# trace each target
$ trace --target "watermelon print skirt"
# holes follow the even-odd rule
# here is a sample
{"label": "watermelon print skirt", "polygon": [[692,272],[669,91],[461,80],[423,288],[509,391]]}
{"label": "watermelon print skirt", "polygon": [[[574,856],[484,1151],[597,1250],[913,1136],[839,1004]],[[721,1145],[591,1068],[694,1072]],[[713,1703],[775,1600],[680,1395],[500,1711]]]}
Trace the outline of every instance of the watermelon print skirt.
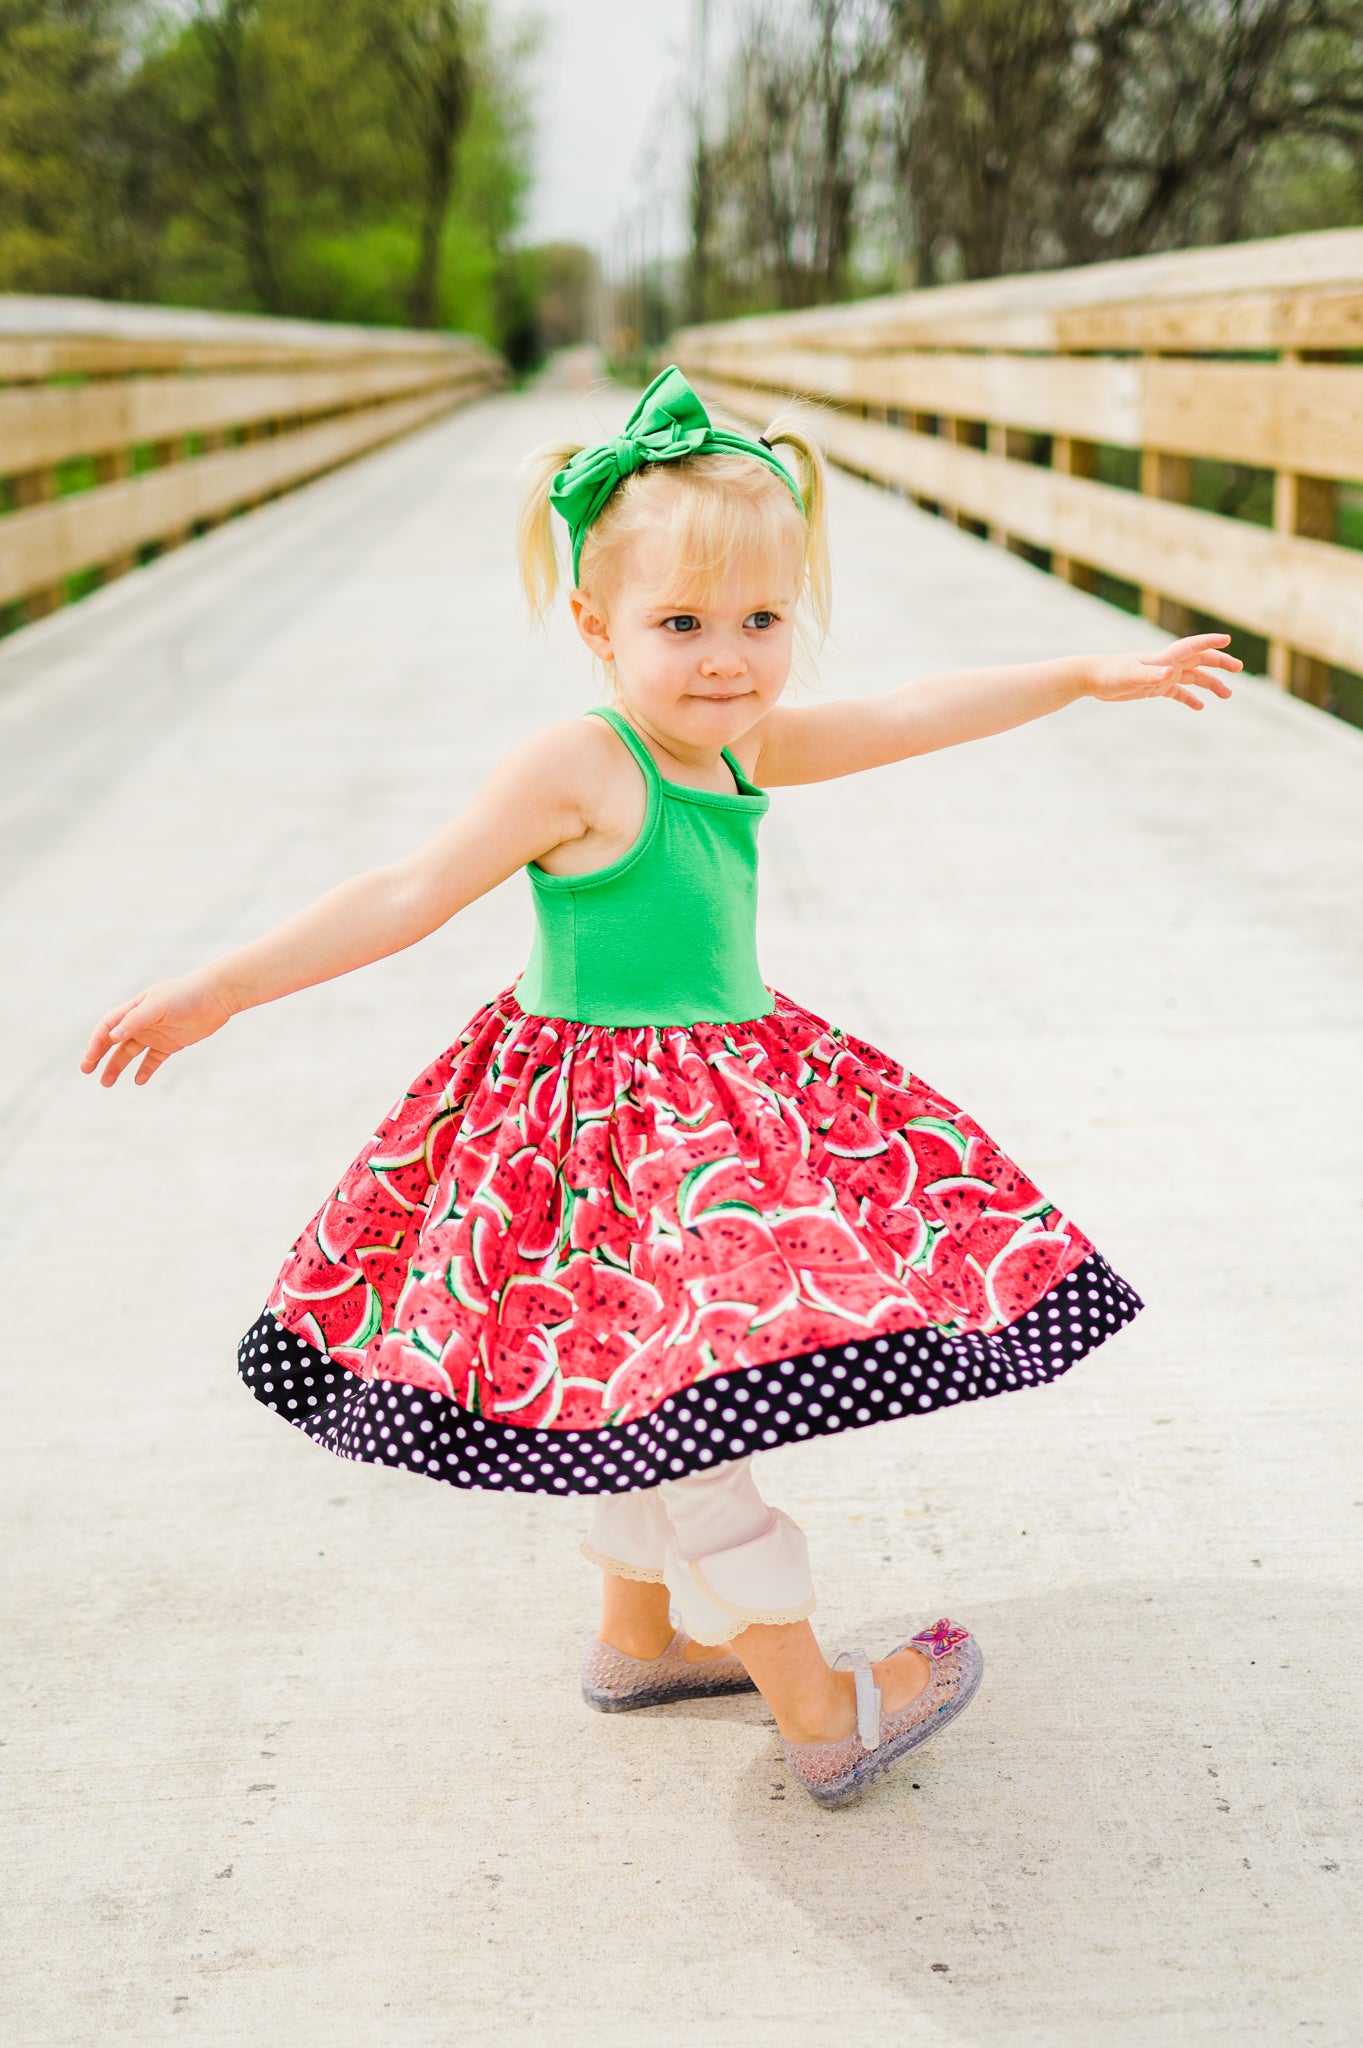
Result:
{"label": "watermelon print skirt", "polygon": [[460,1486],[584,1494],[645,1488],[759,1450],[1050,1381],[1131,1319],[1143,1304],[1087,1239],[966,1114],[885,1053],[778,994],[772,1013],[745,1023],[613,1029],[524,1014],[508,988],[410,1085],[295,1242],[259,1319],[240,1344],[240,1371],[255,1397],[340,1457],[407,1468]]}

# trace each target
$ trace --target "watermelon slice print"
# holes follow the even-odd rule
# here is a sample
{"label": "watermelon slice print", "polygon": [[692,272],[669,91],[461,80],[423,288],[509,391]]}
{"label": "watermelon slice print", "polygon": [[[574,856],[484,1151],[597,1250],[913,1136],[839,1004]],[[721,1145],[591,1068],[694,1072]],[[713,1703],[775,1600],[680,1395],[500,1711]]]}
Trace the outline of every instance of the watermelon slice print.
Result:
{"label": "watermelon slice print", "polygon": [[1050,1290],[1061,1275],[1072,1242],[1068,1234],[1042,1231],[1026,1236],[998,1254],[991,1264],[986,1277],[987,1298],[999,1325],[1011,1322]]}
{"label": "watermelon slice print", "polygon": [[859,1198],[868,1199],[883,1207],[892,1207],[904,1201],[915,1185],[918,1161],[902,1134],[895,1132],[889,1137],[879,1152],[861,1157],[846,1176],[846,1188]]}
{"label": "watermelon slice print", "polygon": [[529,1332],[519,1349],[499,1351],[488,1410],[495,1417],[515,1420],[521,1427],[552,1427],[562,1402],[563,1381],[556,1348],[548,1334]]}
{"label": "watermelon slice print", "polygon": [[865,1261],[866,1255],[853,1229],[840,1214],[823,1211],[804,1211],[779,1218],[772,1226],[772,1234],[780,1251],[793,1267],[842,1267],[858,1265]]}
{"label": "watermelon slice print", "polygon": [[928,1115],[912,1118],[904,1130],[915,1159],[918,1179],[924,1185],[962,1173],[970,1141],[953,1123],[939,1116]]}
{"label": "watermelon slice print", "polygon": [[994,1192],[993,1183],[977,1176],[954,1175],[929,1183],[923,1188],[921,1197],[924,1207],[932,1210],[953,1234],[967,1235]]}
{"label": "watermelon slice print", "polygon": [[965,1236],[963,1250],[986,1269],[998,1254],[1020,1236],[1041,1228],[1040,1220],[1029,1219],[1017,1213],[986,1208],[982,1209]]}
{"label": "watermelon slice print", "polygon": [[861,1161],[874,1157],[887,1149],[887,1141],[866,1112],[844,1103],[833,1118],[824,1136],[825,1149],[836,1158]]}
{"label": "watermelon slice print", "polygon": [[512,1275],[501,1289],[497,1302],[498,1323],[504,1332],[555,1327],[571,1320],[575,1311],[575,1297],[569,1288],[521,1271]]}
{"label": "watermelon slice print", "polygon": [[671,1394],[720,1372],[748,1369],[882,1331],[996,1329],[1025,1313],[1081,1264],[1094,1247],[971,1119],[884,1053],[778,995],[773,1012],[742,1025],[609,1029],[523,1015],[507,990],[412,1085],[297,1239],[268,1300],[273,1315],[356,1374],[437,1388],[471,1410],[518,1428],[595,1430],[647,1414]]}

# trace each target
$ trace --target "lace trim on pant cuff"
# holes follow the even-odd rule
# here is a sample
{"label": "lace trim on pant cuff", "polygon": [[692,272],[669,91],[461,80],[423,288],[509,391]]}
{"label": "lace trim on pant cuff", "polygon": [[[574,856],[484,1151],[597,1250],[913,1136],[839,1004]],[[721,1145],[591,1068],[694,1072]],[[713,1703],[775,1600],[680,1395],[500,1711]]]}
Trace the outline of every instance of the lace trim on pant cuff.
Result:
{"label": "lace trim on pant cuff", "polygon": [[[682,1560],[688,1573],[707,1598],[733,1614],[744,1617],[747,1622],[775,1625],[806,1618],[815,1608],[813,1591],[804,1604],[778,1610],[756,1610],[730,1600],[717,1592],[706,1576],[703,1567],[705,1559]],[[800,1574],[810,1583],[808,1572]]]}
{"label": "lace trim on pant cuff", "polygon": [[816,1610],[816,1599],[812,1596],[808,1601],[786,1610],[754,1611],[733,1610],[734,1622],[721,1634],[711,1635],[700,1631],[689,1622],[685,1623],[687,1631],[693,1641],[705,1647],[713,1647],[737,1637],[752,1625],[778,1626],[791,1624],[806,1619]]}
{"label": "lace trim on pant cuff", "polygon": [[662,1583],[664,1576],[662,1568],[628,1564],[609,1557],[595,1549],[590,1543],[584,1540],[580,1546],[581,1554],[591,1563],[610,1575],[633,1581],[648,1583]]}

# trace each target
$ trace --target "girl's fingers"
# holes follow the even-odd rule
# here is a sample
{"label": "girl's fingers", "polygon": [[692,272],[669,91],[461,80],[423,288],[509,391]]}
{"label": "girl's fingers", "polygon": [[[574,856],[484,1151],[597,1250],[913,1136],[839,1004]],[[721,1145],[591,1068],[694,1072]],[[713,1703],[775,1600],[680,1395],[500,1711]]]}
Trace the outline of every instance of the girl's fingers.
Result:
{"label": "girl's fingers", "polygon": [[117,1043],[138,1032],[149,1023],[154,1023],[164,1014],[163,1006],[155,1004],[148,1005],[142,997],[128,1005],[110,1035],[113,1041]]}
{"label": "girl's fingers", "polygon": [[144,1085],[165,1061],[167,1055],[148,1050],[144,1056],[134,1076],[134,1085]]}
{"label": "girl's fingers", "polygon": [[115,1046],[100,1077],[101,1085],[107,1087],[113,1086],[124,1070],[145,1048],[134,1040],[124,1040]]}
{"label": "girl's fingers", "polygon": [[1162,651],[1161,658],[1166,660],[1176,657],[1186,659],[1191,655],[1200,651],[1228,647],[1231,635],[1225,633],[1208,633],[1187,636],[1172,643]]}
{"label": "girl's fingers", "polygon": [[138,999],[118,1006],[105,1014],[95,1026],[80,1065],[83,1072],[90,1073],[115,1041],[112,1035],[113,1031],[136,1006]]}

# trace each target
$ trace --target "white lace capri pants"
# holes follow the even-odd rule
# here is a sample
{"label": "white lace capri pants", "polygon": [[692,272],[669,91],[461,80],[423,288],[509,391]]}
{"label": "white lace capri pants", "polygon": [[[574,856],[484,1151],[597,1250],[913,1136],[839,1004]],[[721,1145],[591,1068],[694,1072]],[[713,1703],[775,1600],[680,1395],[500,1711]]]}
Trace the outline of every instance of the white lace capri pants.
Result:
{"label": "white lace capri pants", "polygon": [[805,1537],[786,1513],[765,1504],[746,1458],[651,1489],[597,1497],[583,1554],[607,1573],[634,1580],[666,1584],[682,1628],[698,1643],[712,1645],[727,1641],[753,1623],[780,1624],[801,1620],[812,1612],[815,1602]]}

